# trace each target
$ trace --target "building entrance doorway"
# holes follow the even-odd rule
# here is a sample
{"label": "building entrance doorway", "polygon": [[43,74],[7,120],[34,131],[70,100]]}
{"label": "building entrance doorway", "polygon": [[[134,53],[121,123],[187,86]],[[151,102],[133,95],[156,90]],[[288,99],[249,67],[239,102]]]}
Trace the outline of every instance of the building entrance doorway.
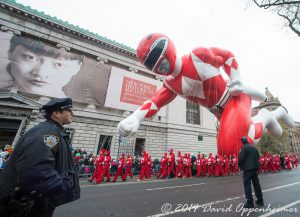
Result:
{"label": "building entrance doorway", "polygon": [[142,154],[143,149],[144,151],[145,143],[145,139],[143,138],[136,138],[135,147],[134,155],[137,156],[141,156]]}

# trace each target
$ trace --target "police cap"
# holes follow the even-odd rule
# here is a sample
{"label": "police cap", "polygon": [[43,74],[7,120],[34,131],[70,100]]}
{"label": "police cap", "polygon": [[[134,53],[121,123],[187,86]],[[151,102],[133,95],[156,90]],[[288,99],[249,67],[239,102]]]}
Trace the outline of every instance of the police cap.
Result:
{"label": "police cap", "polygon": [[66,109],[68,109],[72,108],[72,99],[70,98],[56,98],[51,100],[42,107],[41,110],[43,110],[47,113],[52,113],[50,112],[58,111]]}

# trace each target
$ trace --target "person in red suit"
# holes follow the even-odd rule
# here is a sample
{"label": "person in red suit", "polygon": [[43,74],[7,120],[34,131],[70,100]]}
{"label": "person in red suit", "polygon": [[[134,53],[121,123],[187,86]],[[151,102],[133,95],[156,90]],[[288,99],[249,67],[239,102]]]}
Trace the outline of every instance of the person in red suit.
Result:
{"label": "person in red suit", "polygon": [[201,157],[199,153],[197,156],[196,162],[195,160],[194,165],[196,165],[197,171],[197,177],[201,177],[200,176],[202,172],[201,161]]}
{"label": "person in red suit", "polygon": [[187,173],[188,167],[188,160],[187,153],[185,153],[183,157],[183,178],[186,178],[187,176],[187,175],[188,171]]}
{"label": "person in red suit", "polygon": [[103,163],[105,155],[105,149],[101,149],[103,150],[99,151],[99,157],[94,161],[95,169],[93,174],[89,179],[88,181],[91,182],[95,179],[95,180],[99,180],[99,178],[101,178],[103,171]]}
{"label": "person in red suit", "polygon": [[276,160],[277,162],[276,155],[272,155],[274,156],[271,156],[271,163],[270,161],[271,166],[271,170],[274,174],[277,170],[277,164]]}
{"label": "person in red suit", "polygon": [[234,175],[239,174],[238,157],[237,159],[237,157],[234,153],[232,159],[233,167],[233,171]]}
{"label": "person in red suit", "polygon": [[224,155],[223,160],[223,175],[226,176],[230,174],[229,163],[228,159],[226,155]]}
{"label": "person in red suit", "polygon": [[178,151],[178,153],[176,161],[176,176],[177,178],[182,177],[183,177],[183,156],[181,155],[181,151]]}
{"label": "person in red suit", "polygon": [[163,179],[167,177],[168,163],[168,157],[167,153],[164,153],[164,155],[161,159],[160,164],[160,168],[159,172],[157,176],[157,178],[160,178],[160,175]]}
{"label": "person in red suit", "polygon": [[265,158],[263,154],[259,157],[259,165],[260,163],[259,169],[259,173],[264,172],[265,172]]}
{"label": "person in red suit", "polygon": [[190,154],[187,154],[187,163],[186,172],[186,176],[187,178],[191,178],[192,176],[192,167]]}
{"label": "person in red suit", "polygon": [[127,180],[124,177],[123,170],[125,166],[125,155],[126,154],[122,153],[121,157],[118,162],[118,167],[113,180],[112,182],[116,182],[117,179],[119,175],[121,176],[122,180],[123,181]]}
{"label": "person in red suit", "polygon": [[215,177],[222,175],[222,166],[223,168],[222,163],[223,163],[222,160],[221,156],[217,154],[215,157],[215,161],[214,166],[215,170],[214,171],[214,176],[217,176]]}
{"label": "person in red suit", "polygon": [[291,154],[291,156],[292,168],[298,168],[298,159],[296,158],[298,158],[296,154],[295,153]]}
{"label": "person in red suit", "polygon": [[284,160],[285,166],[286,164],[286,169],[289,170],[291,170],[292,169],[291,164],[291,160],[289,155],[287,154],[285,154]]}
{"label": "person in red suit", "polygon": [[110,170],[111,160],[110,151],[107,151],[106,150],[104,159],[103,164],[103,173],[101,174],[101,178],[95,182],[97,183],[95,184],[100,184],[101,181],[103,181],[105,176],[107,177],[107,182],[111,181],[110,180]]}
{"label": "person in red suit", "polygon": [[214,173],[214,167],[215,161],[212,155],[212,153],[209,153],[209,155],[207,159],[207,172],[208,176],[212,176]]}
{"label": "person in red suit", "polygon": [[151,177],[151,171],[153,166],[153,162],[150,155],[148,154],[147,169],[146,175],[145,175],[147,180],[149,180]]}
{"label": "person in red suit", "polygon": [[174,169],[175,165],[175,154],[173,153],[173,149],[170,149],[170,152],[168,160],[169,160],[168,165],[168,177],[171,177],[171,172],[172,174],[172,175],[176,176],[176,173]]}
{"label": "person in red suit", "polygon": [[143,151],[141,159],[140,158],[139,163],[141,166],[140,175],[138,179],[138,181],[142,181],[144,177],[145,175],[146,177],[146,173],[148,166],[148,161],[147,156],[148,158],[146,151]]}
{"label": "person in red suit", "polygon": [[266,152],[265,155],[265,166],[266,172],[270,172],[271,170],[271,164],[272,158],[269,153],[270,152]]}
{"label": "person in red suit", "polygon": [[207,160],[204,155],[205,154],[201,154],[200,162],[201,168],[201,176],[206,176],[207,172]]}
{"label": "person in red suit", "polygon": [[280,157],[277,153],[275,156],[276,162],[276,169],[279,173],[282,169],[281,166]]}
{"label": "person in red suit", "polygon": [[126,160],[125,163],[126,170],[125,171],[124,178],[126,181],[128,174],[131,178],[132,180],[133,176],[133,175],[131,170],[133,162],[133,160],[130,155],[128,155]]}
{"label": "person in red suit", "polygon": [[[145,101],[137,110],[118,124],[118,132],[122,137],[126,137],[137,132],[142,121],[153,116],[163,107],[174,100],[178,96],[182,97],[186,100],[204,107],[210,110],[220,122],[217,138],[217,148],[219,154],[237,154],[242,146],[240,138],[247,135],[257,144],[266,128],[274,136],[281,136],[283,132],[278,120],[282,119],[288,127],[294,127],[294,122],[284,107],[280,106],[275,110],[271,112],[263,108],[259,110],[258,114],[252,117],[252,99],[260,102],[264,102],[268,99],[265,94],[250,87],[242,81],[240,73],[239,66],[236,56],[231,52],[224,49],[213,47],[208,48],[204,47],[198,47],[194,49],[188,54],[181,57],[177,56],[175,45],[169,37],[159,33],[151,33],[142,39],[137,48],[137,59],[147,68],[153,72],[162,76],[166,76],[162,87],[156,92],[154,97]],[[223,69],[227,76],[222,76],[221,69]]]}

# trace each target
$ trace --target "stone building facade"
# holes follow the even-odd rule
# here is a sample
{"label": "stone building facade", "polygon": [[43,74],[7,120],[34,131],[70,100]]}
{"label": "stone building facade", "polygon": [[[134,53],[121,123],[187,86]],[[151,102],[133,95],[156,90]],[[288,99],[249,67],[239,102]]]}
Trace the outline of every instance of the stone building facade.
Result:
{"label": "stone building facade", "polygon": [[[132,112],[125,109],[117,109],[86,102],[74,102],[75,109],[73,123],[66,127],[74,148],[82,148],[96,155],[98,148],[109,148],[114,159],[123,152],[130,155],[139,154],[142,149],[148,151],[153,158],[159,158],[165,152],[171,148],[184,152],[193,153],[200,151],[204,153],[216,153],[216,131],[215,118],[209,111],[202,107],[197,108],[197,123],[187,123],[187,102],[182,98],[178,97],[166,107],[166,116],[158,115],[142,123],[137,134],[126,139],[120,139],[116,132],[117,124]],[[107,65],[124,70],[129,73],[141,75],[146,78],[161,81],[161,77],[155,75],[140,64],[136,58],[135,50],[131,48],[68,23],[12,1],[5,0],[0,2],[0,30],[9,34],[37,39],[67,52],[75,52],[82,53],[89,58],[95,60],[99,64]],[[26,93],[15,90],[9,90],[1,89],[0,94],[0,143],[6,142],[15,145],[19,138],[29,129],[45,119],[39,111],[42,105],[51,99],[47,96]]]}

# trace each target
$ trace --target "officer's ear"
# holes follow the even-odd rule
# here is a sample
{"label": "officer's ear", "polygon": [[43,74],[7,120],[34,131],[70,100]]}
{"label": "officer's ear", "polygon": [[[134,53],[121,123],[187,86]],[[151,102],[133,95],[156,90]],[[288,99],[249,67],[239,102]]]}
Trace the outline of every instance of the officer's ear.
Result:
{"label": "officer's ear", "polygon": [[57,111],[53,111],[51,115],[52,118],[57,118],[61,116],[62,112],[62,111],[55,110]]}

